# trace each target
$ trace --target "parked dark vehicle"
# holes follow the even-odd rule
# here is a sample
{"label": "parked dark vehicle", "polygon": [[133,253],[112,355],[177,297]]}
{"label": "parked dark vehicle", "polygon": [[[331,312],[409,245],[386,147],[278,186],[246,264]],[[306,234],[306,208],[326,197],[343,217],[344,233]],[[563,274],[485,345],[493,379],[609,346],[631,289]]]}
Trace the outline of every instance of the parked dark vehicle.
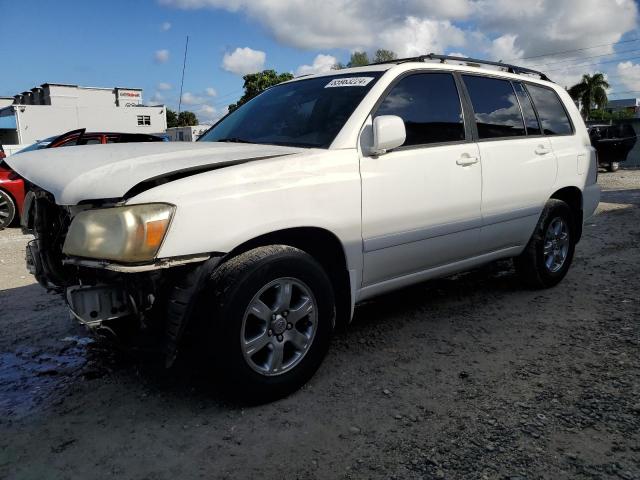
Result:
{"label": "parked dark vehicle", "polygon": [[591,125],[588,129],[591,142],[598,154],[599,166],[605,168],[610,172],[614,172],[618,170],[620,162],[626,161],[628,155],[635,145],[637,140],[637,136],[631,124],[627,123],[610,125]]}
{"label": "parked dark vehicle", "polygon": [[[68,132],[61,135],[47,138],[39,141],[13,154],[18,155],[25,152],[50,148],[96,144],[119,143],[150,142],[167,141],[162,137],[154,135],[135,133],[101,132],[86,132],[86,128]],[[24,180],[3,161],[5,157],[4,150],[0,144],[0,229],[10,226],[22,213],[26,189]]]}

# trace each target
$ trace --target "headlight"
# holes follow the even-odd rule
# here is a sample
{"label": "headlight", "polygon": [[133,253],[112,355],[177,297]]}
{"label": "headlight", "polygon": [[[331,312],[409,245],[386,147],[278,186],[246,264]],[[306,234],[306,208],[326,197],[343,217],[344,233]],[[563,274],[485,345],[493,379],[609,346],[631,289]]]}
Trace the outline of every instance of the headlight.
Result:
{"label": "headlight", "polygon": [[128,263],[148,261],[154,259],[161,245],[169,226],[175,207],[171,205],[157,203],[88,210],[84,211],[75,216],[70,226],[63,248],[63,253],[68,255],[100,259],[106,259]]}

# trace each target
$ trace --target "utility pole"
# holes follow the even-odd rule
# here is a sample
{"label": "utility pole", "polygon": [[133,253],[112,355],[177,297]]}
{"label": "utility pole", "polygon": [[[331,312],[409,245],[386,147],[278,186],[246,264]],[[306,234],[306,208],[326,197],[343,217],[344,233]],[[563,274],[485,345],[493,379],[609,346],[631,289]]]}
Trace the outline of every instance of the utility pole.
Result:
{"label": "utility pole", "polygon": [[178,111],[178,118],[181,111],[181,106],[183,90],[184,78],[185,71],[186,65],[187,53],[189,40],[189,36],[187,34],[186,40],[184,56],[183,65],[182,76],[180,90],[179,104]]}

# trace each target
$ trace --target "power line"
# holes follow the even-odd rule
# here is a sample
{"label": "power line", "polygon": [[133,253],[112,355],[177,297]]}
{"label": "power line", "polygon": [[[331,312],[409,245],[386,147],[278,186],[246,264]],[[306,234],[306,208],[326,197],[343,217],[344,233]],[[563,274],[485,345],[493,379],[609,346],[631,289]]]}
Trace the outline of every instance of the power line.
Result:
{"label": "power line", "polygon": [[545,69],[546,72],[555,71],[572,68],[582,67],[598,65],[609,63],[619,62],[626,61],[635,60],[640,58],[640,56],[633,57],[622,59],[617,59],[592,63],[583,64],[569,65],[562,67],[558,67],[550,69]]}
{"label": "power line", "polygon": [[583,51],[595,48],[610,46],[638,41],[640,38],[636,38],[612,43],[596,45],[577,49],[568,50],[548,53],[515,59],[507,60],[507,62],[531,59],[552,56],[560,55],[568,53]]}
{"label": "power line", "polygon": [[540,66],[560,64],[568,62],[577,61],[587,60],[589,59],[610,56],[622,55],[622,54],[639,52],[640,48],[635,48],[637,49],[633,49],[617,52],[611,53],[578,58],[572,58],[559,61],[555,62],[545,63],[541,63],[529,65],[526,66],[532,67],[536,67]]}

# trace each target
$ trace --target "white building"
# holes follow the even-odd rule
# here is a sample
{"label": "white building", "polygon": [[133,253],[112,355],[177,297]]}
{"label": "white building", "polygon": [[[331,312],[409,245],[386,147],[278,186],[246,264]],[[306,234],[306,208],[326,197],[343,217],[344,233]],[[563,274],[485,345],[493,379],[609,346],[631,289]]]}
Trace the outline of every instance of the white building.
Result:
{"label": "white building", "polygon": [[211,127],[211,125],[201,124],[202,125],[191,126],[175,127],[171,127],[167,128],[166,133],[170,141],[181,141],[194,142]]}
{"label": "white building", "polygon": [[640,98],[627,98],[625,99],[621,99],[609,100],[605,108],[608,111],[612,113],[622,112],[626,112],[631,115],[635,118],[640,118]]}
{"label": "white building", "polygon": [[11,97],[0,97],[0,144],[30,144],[42,139],[80,128],[85,128],[89,131],[103,131],[133,133],[163,134],[166,129],[166,109],[164,105],[154,106],[145,106],[142,102],[142,90],[137,88],[101,88],[47,83]]}

